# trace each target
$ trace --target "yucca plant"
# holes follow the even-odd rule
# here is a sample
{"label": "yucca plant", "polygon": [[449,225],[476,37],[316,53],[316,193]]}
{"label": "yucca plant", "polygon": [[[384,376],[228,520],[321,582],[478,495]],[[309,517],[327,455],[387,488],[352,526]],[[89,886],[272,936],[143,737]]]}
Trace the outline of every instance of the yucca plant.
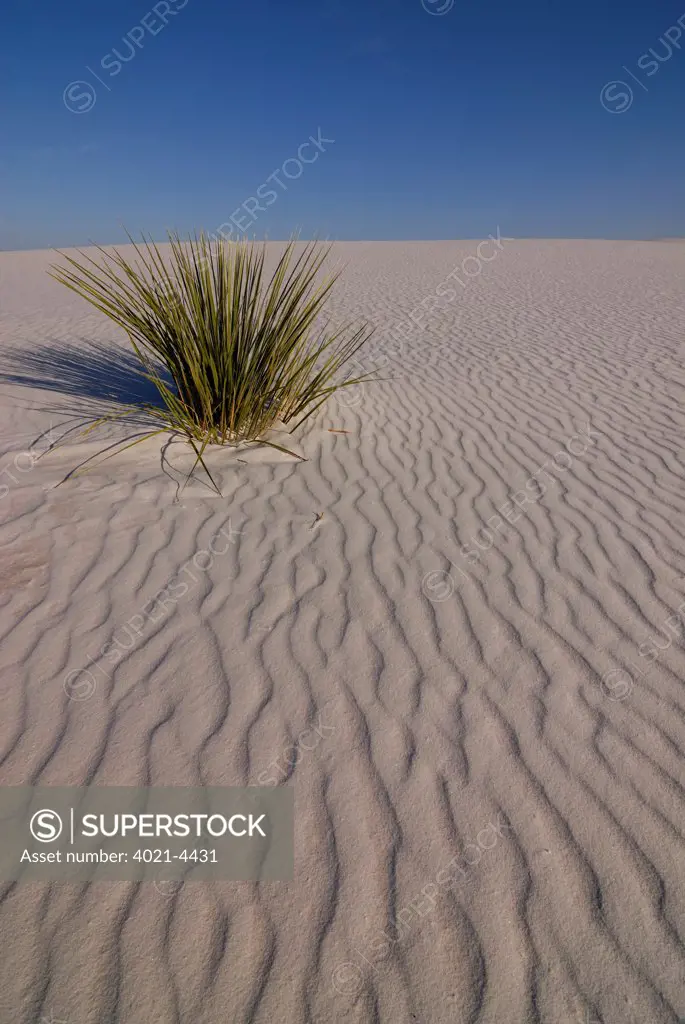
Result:
{"label": "yucca plant", "polygon": [[[68,266],[52,265],[51,275],[98,308],[126,331],[146,377],[157,387],[162,403],[143,407],[160,426],[122,441],[108,457],[161,432],[172,431],[185,436],[197,454],[193,469],[201,463],[216,487],[202,457],[208,445],[264,443],[285,451],[289,450],[262,436],[279,421],[296,428],[336,391],[374,378],[373,372],[340,380],[339,372],[374,332],[370,325],[345,325],[332,332],[316,325],[340,271],[321,279],[319,273],[331,249],[316,242],[305,243],[298,256],[295,237],[291,238],[268,281],[264,271],[265,245],[247,241],[210,241],[204,232],[185,241],[176,233],[169,233],[170,253],[166,262],[153,239],[132,240],[137,261],[133,262],[115,248],[111,253],[97,245],[100,261],[79,250],[80,261],[60,252]],[[88,421],[88,431],[100,424],[140,412],[140,405]]]}

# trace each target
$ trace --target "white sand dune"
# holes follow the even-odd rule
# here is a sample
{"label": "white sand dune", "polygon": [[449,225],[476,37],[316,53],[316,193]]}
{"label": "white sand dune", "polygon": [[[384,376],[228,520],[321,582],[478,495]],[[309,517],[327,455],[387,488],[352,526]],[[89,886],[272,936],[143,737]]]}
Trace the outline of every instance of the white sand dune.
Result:
{"label": "white sand dune", "polygon": [[[125,340],[104,318],[47,276],[48,253],[0,253],[0,421],[4,495],[0,504],[1,687],[0,784],[284,784],[296,790],[296,871],[292,883],[192,883],[173,893],[130,883],[0,885],[0,1022],[30,1024],[43,1019],[79,1024],[297,1024],[301,1022],[658,1024],[685,1019],[685,627],[677,614],[685,599],[685,242],[503,241],[476,273],[477,242],[345,243],[336,250],[348,263],[333,313],[372,318],[379,326],[365,361],[392,359],[381,382],[332,401],[296,438],[306,463],[278,454],[241,463],[220,452],[221,500],[199,481],[181,493],[154,446],[112,460],[54,489],[72,463],[62,455],[33,459],[31,441],[80,410],[128,400],[137,387]],[[166,614],[131,635],[125,624],[222,529],[229,540]],[[392,327],[420,306],[427,314],[398,347]],[[98,654],[111,641],[124,652],[112,665]]]}

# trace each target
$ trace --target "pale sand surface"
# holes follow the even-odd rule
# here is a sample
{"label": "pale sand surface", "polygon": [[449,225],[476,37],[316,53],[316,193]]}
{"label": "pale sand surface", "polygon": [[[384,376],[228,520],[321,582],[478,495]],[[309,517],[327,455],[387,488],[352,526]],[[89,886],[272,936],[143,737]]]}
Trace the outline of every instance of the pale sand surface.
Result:
{"label": "pale sand surface", "polygon": [[[390,379],[329,405],[296,439],[308,462],[254,451],[245,465],[220,452],[221,500],[197,481],[174,502],[180,474],[160,468],[159,447],[123,456],[54,490],[73,461],[61,455],[25,462],[0,505],[1,684],[0,783],[255,784],[277,778],[296,789],[296,872],[291,883],[197,883],[166,897],[149,884],[0,886],[0,1022],[32,1024],[43,1019],[79,1024],[229,1024],[295,1022],[654,1024],[685,1018],[685,658],[676,611],[685,599],[685,243],[511,241],[469,281],[459,269],[478,242],[340,244],[336,253],[349,262],[333,312],[370,317],[382,327],[369,349],[378,356],[391,344],[387,331],[457,269],[465,284],[412,334]],[[45,275],[49,253],[0,253],[2,467],[10,467],[36,436],[78,409],[131,395],[126,340],[99,314]],[[125,625],[230,520],[234,540],[160,622],[144,625],[141,635],[86,700],[70,699],[62,683],[124,629]],[[492,518],[525,483],[509,522]]]}

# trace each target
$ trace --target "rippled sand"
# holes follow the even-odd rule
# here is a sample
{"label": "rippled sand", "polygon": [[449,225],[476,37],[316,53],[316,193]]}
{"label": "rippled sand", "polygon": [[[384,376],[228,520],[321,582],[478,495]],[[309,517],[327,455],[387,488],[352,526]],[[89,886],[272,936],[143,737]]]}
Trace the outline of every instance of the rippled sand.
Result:
{"label": "rippled sand", "polygon": [[[478,242],[340,244],[336,252],[349,262],[333,313],[370,317],[380,326],[365,361],[384,365],[383,382],[348,392],[298,433],[303,463],[275,452],[218,453],[221,500],[198,479],[177,498],[184,455],[161,462],[159,444],[142,446],[54,489],[74,461],[67,455],[34,456],[77,408],[95,411],[142,394],[123,338],[98,313],[45,276],[49,253],[0,253],[1,408],[0,599],[2,603],[0,777],[2,784],[283,784],[296,789],[296,871],[292,883],[198,883],[170,893],[132,883],[0,885],[0,1022],[34,1024],[43,1019],[77,1024],[232,1024],[290,1022],[659,1024],[685,1018],[685,653],[685,369],[685,242],[502,241],[477,248]],[[129,624],[181,570],[195,578],[161,616]],[[223,530],[222,554],[192,561]],[[412,329],[394,329],[414,310]]]}

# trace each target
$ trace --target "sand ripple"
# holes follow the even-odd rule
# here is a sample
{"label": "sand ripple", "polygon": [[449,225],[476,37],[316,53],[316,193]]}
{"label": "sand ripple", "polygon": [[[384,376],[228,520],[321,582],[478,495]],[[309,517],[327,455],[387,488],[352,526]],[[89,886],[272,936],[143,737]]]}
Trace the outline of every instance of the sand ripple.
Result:
{"label": "sand ripple", "polygon": [[[154,453],[114,461],[55,490],[63,463],[30,457],[31,440],[83,403],[120,399],[131,383],[126,351],[100,318],[45,277],[46,253],[1,254],[2,464],[14,478],[0,504],[1,687],[0,783],[282,784],[296,789],[296,878],[291,884],[198,883],[167,894],[145,884],[1,886],[0,1021],[27,1024],[43,1019],[80,1024],[235,1024],[285,1022],[488,1022],[676,1022],[685,1015],[685,623],[685,409],[685,244],[504,241],[500,253],[450,301],[435,302],[381,382],[333,403],[300,437],[307,462],[275,458],[222,465],[223,500],[196,486],[181,495]],[[390,328],[426,299],[477,243],[352,243],[339,248],[350,264],[335,310],[372,318],[382,326],[371,347],[378,359],[391,344]],[[127,622],[224,529],[231,539],[160,620],[127,632]],[[51,383],[55,351],[83,351],[82,373],[65,366]],[[99,652],[114,642],[122,652],[114,665]]]}

